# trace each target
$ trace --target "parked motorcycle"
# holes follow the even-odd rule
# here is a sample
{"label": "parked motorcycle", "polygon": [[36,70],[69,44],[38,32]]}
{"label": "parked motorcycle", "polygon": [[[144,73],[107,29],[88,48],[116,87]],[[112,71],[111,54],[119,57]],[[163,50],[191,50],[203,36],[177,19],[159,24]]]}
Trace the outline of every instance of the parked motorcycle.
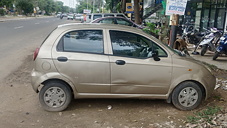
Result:
{"label": "parked motorcycle", "polygon": [[199,34],[198,30],[194,29],[191,25],[190,27],[184,28],[183,31],[182,37],[186,43],[192,44],[196,45],[200,40],[200,35],[199,37],[200,33]]}
{"label": "parked motorcycle", "polygon": [[208,49],[209,50],[214,52],[216,51],[216,47],[219,40],[221,36],[222,35],[220,31],[219,31],[215,28],[210,28],[209,34],[204,36],[200,43],[197,45],[194,51],[195,53],[197,48],[197,47],[201,47],[201,51],[200,55],[203,56],[204,56]]}
{"label": "parked motorcycle", "polygon": [[213,60],[215,60],[222,54],[226,54],[227,56],[227,33],[226,33],[220,38],[219,45],[216,49],[216,51],[213,57]]}

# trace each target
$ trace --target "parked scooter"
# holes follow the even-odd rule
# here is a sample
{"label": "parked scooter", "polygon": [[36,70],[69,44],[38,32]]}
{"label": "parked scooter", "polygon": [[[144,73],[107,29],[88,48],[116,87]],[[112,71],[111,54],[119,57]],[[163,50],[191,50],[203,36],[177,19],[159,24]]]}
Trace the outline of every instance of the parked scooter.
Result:
{"label": "parked scooter", "polygon": [[210,28],[210,32],[207,36],[206,34],[205,36],[202,40],[196,47],[194,51],[195,52],[197,51],[195,50],[199,47],[202,47],[200,55],[203,56],[204,56],[208,49],[209,50],[214,52],[216,51],[216,47],[219,40],[221,36],[222,35],[220,31],[219,31],[215,28]]}
{"label": "parked scooter", "polygon": [[216,51],[213,57],[213,60],[215,60],[222,54],[226,54],[227,56],[227,33],[226,33],[220,38],[219,45],[216,49]]}

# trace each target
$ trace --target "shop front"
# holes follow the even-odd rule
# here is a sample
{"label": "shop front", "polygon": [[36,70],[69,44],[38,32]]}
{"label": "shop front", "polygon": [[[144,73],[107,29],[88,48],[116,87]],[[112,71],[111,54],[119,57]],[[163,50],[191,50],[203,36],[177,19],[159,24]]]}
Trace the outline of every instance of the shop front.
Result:
{"label": "shop front", "polygon": [[193,25],[197,28],[200,28],[200,30],[203,30],[203,28],[207,28],[214,27],[220,30],[224,31],[226,28],[226,14],[227,0],[191,0],[189,1],[188,2],[187,7],[184,18],[184,24],[195,24]]}

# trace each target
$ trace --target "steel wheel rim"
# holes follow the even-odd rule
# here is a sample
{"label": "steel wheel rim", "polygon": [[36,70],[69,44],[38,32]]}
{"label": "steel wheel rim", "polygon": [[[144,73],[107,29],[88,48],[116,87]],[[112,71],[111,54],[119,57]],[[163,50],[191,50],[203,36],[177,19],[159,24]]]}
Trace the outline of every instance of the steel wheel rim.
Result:
{"label": "steel wheel rim", "polygon": [[65,90],[60,89],[62,88],[56,87],[52,87],[48,89],[47,89],[44,94],[44,101],[49,107],[58,108],[56,107],[61,107],[66,101],[66,95],[64,91]]}
{"label": "steel wheel rim", "polygon": [[180,93],[179,92],[178,100],[181,105],[185,107],[190,107],[194,105],[198,100],[199,96],[197,90],[191,87],[187,87],[187,88],[182,89]]}

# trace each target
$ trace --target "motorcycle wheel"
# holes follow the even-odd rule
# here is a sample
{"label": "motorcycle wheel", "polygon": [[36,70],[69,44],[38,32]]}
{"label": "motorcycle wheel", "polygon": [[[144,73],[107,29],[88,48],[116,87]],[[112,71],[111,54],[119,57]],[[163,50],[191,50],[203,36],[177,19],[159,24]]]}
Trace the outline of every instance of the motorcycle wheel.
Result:
{"label": "motorcycle wheel", "polygon": [[203,45],[201,51],[201,56],[204,56],[205,52],[206,53],[208,46],[209,45]]}
{"label": "motorcycle wheel", "polygon": [[213,60],[216,60],[218,58],[219,54],[219,52],[215,52],[214,57],[213,55]]}
{"label": "motorcycle wheel", "polygon": [[183,51],[186,55],[190,56],[190,55],[187,49],[183,50]]}

